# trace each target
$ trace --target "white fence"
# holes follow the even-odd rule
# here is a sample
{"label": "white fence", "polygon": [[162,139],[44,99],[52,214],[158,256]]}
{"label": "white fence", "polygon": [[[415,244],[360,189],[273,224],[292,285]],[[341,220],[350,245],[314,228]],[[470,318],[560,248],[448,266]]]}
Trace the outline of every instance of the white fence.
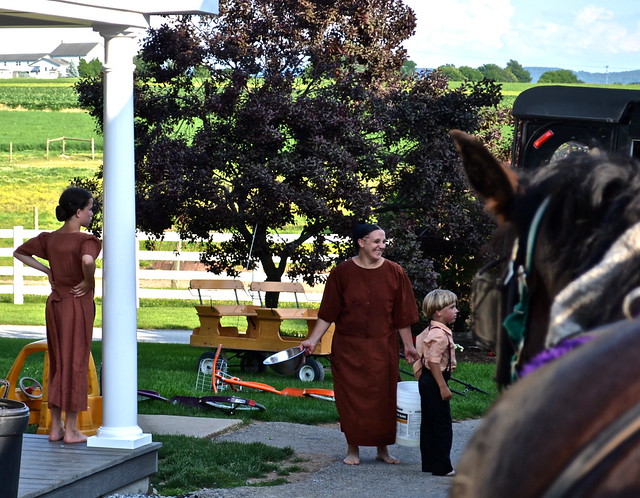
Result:
{"label": "white fence", "polygon": [[[138,272],[137,277],[137,298],[182,299],[198,300],[198,294],[188,288],[191,279],[228,279],[226,275],[215,275],[205,270],[188,271],[176,269],[140,269],[140,261],[157,261],[170,262],[172,267],[179,267],[182,262],[200,262],[200,253],[195,251],[159,251],[138,250],[136,256]],[[0,257],[12,257],[11,265],[0,264],[0,294],[13,294],[13,303],[23,304],[25,295],[49,295],[50,288],[45,278],[33,279],[28,277],[43,277],[42,273],[24,265],[12,256],[14,250],[26,240],[38,235],[42,230],[25,229],[19,225],[11,229],[0,229],[0,239],[13,239],[12,247],[0,248]],[[255,304],[259,304],[259,295],[249,295],[249,283],[255,281],[264,281],[267,277],[260,268],[250,272],[243,272],[237,278],[245,283],[247,294],[237,296],[243,301],[252,300]],[[297,297],[300,302],[319,302],[323,286],[309,287],[305,285],[306,295]],[[214,291],[216,300],[236,300],[233,290],[217,290],[208,292],[202,291],[203,300],[214,297]],[[99,267],[96,271],[96,296],[102,296],[102,271]],[[280,302],[295,302],[296,296],[283,292],[280,296]],[[178,234],[166,231],[164,241],[179,242]],[[147,235],[139,233],[136,237],[137,241],[136,247],[140,246],[140,241],[150,240]],[[222,242],[230,238],[229,234],[218,234],[215,240]],[[279,235],[285,239],[290,239],[293,235]]]}

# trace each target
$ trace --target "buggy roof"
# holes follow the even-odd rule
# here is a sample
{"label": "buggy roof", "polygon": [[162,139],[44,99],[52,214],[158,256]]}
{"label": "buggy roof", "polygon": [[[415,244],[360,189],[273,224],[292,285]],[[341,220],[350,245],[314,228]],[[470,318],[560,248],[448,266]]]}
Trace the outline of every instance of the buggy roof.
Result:
{"label": "buggy roof", "polygon": [[537,86],[526,90],[517,96],[513,106],[513,115],[519,119],[545,117],[543,118],[556,117],[570,119],[617,123],[622,120],[631,103],[640,103],[640,90],[617,89],[573,86]]}

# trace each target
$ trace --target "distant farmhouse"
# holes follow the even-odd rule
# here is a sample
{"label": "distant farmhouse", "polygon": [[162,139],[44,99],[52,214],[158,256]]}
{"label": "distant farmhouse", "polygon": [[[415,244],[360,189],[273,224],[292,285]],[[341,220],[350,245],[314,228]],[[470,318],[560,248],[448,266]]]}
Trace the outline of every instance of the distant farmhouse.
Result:
{"label": "distant farmhouse", "polygon": [[77,69],[81,58],[88,62],[95,58],[102,61],[104,57],[104,47],[99,43],[62,43],[50,53],[12,54],[0,54],[0,78],[28,77],[43,78],[49,79],[67,76],[67,69],[72,62]]}

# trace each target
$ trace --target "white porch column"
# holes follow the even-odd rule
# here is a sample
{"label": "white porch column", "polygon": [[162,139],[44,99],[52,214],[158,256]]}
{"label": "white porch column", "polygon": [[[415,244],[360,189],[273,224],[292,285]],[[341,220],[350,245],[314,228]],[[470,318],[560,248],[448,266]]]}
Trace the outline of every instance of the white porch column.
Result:
{"label": "white porch column", "polygon": [[104,161],[103,294],[102,383],[103,405],[103,422],[96,435],[88,439],[88,447],[134,448],[151,443],[151,435],[143,433],[137,422],[137,340],[135,214],[133,99],[133,57],[136,52],[135,33],[124,27],[95,28],[105,38],[104,91]]}

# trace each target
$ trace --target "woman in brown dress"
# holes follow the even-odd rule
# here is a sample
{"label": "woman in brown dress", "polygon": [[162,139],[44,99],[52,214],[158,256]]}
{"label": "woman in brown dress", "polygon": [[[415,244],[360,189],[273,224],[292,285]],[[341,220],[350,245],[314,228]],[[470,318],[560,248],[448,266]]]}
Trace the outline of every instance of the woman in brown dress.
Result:
{"label": "woman in brown dress", "polygon": [[[87,437],[77,429],[78,412],[87,410],[88,382],[88,368],[95,314],[94,287],[95,260],[101,251],[101,243],[94,235],[80,231],[80,227],[88,227],[92,219],[94,200],[91,193],[81,188],[71,187],[62,192],[56,211],[57,220],[65,222],[62,227],[52,232],[43,232],[14,250],[14,256],[24,264],[43,272],[48,276],[52,291],[46,303],[47,340],[50,363],[48,386],[48,405],[51,416],[50,441],[62,440],[66,443],[77,443],[86,441]],[[49,267],[38,261],[35,257],[48,260]],[[62,418],[63,410],[65,414],[64,424]]]}
{"label": "woman in brown dress", "polygon": [[344,464],[356,465],[360,463],[359,446],[377,446],[377,460],[396,465],[400,461],[389,454],[387,446],[395,443],[396,429],[396,398],[399,375],[399,348],[398,333],[403,344],[405,356],[410,363],[418,359],[413,343],[410,326],[418,321],[418,311],[411,284],[402,267],[381,257],[387,242],[384,231],[375,224],[360,224],[354,230],[354,241],[358,250],[358,255],[340,264],[331,272],[325,287],[316,325],[309,338],[300,344],[310,355],[332,322],[336,324],[332,343],[331,364],[336,402],[341,428],[346,437],[348,449]]}

